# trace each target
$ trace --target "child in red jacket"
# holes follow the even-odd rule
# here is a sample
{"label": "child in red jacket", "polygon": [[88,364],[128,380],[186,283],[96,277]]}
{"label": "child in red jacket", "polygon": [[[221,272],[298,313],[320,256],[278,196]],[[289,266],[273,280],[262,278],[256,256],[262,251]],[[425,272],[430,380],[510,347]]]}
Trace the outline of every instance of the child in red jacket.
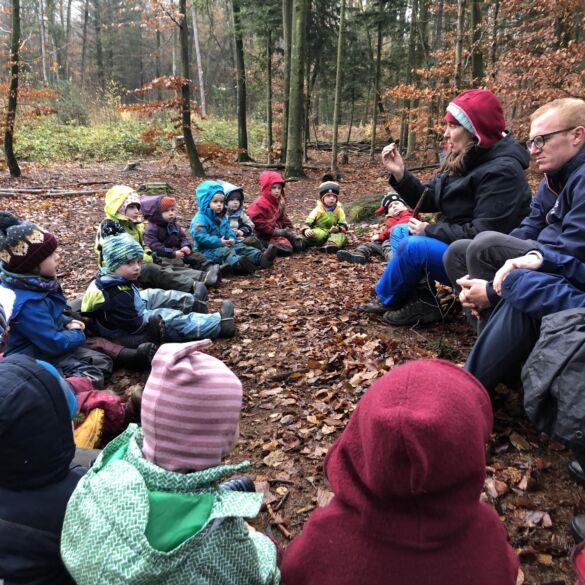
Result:
{"label": "child in red jacket", "polygon": [[386,218],[384,223],[385,229],[379,234],[373,236],[370,242],[361,244],[352,252],[345,250],[341,250],[337,252],[337,256],[338,260],[359,264],[367,264],[372,255],[377,254],[383,257],[386,261],[390,260],[392,253],[392,242],[391,233],[394,227],[399,224],[407,224],[409,220],[413,215],[412,209],[408,208],[407,204],[400,196],[392,192],[384,196],[381,205],[374,213],[380,213],[384,212]]}
{"label": "child in red jacket", "polygon": [[433,583],[439,585],[515,585],[519,566],[517,555],[508,543],[503,525],[494,509],[480,499],[486,473],[485,443],[489,440],[493,421],[489,395],[477,380],[461,368],[443,360],[418,360],[397,367],[377,380],[363,396],[340,437],[329,450],[325,462],[325,474],[335,495],[328,505],[313,512],[300,535],[286,549],[281,567],[282,584],[287,585],[409,585]]}
{"label": "child in red jacket", "polygon": [[279,255],[288,256],[295,252],[303,251],[303,241],[300,235],[296,232],[292,223],[286,212],[286,204],[287,200],[284,193],[285,180],[280,174],[274,171],[264,171],[260,176],[261,195],[250,205],[247,211],[248,215],[254,224],[256,232],[266,245],[276,245]]}

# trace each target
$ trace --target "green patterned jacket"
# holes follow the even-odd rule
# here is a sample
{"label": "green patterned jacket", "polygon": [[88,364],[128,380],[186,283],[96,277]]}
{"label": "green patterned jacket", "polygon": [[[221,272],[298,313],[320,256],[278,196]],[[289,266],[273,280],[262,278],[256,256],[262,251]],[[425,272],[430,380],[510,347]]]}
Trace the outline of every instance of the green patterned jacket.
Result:
{"label": "green patterned jacket", "polygon": [[109,584],[142,585],[150,584],[181,585],[277,585],[280,581],[280,574],[276,564],[276,548],[269,538],[258,532],[250,534],[243,519],[257,516],[261,505],[262,494],[218,490],[219,479],[249,466],[248,462],[236,465],[224,465],[188,474],[169,472],[147,461],[142,454],[142,429],[131,424],[124,433],[108,444],[94,465],[79,483],[68,504],[61,541],[61,554],[68,570],[79,585]]}

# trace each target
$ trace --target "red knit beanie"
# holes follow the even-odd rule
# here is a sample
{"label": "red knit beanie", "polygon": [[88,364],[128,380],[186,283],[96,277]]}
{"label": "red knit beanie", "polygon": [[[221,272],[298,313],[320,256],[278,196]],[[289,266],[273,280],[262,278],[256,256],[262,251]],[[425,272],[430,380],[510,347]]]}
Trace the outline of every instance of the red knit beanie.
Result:
{"label": "red knit beanie", "polygon": [[224,363],[200,350],[211,344],[209,340],[161,345],[152,362],[152,369],[144,390],[141,409],[141,422],[144,432],[143,453],[146,459],[168,471],[196,471],[219,465],[222,458],[232,446],[239,421],[242,401],[242,386],[238,378]]}
{"label": "red knit beanie", "polygon": [[173,197],[167,196],[163,196],[160,200],[160,212],[163,213],[171,208],[176,206],[176,199]]}
{"label": "red knit beanie", "polygon": [[0,212],[0,258],[3,267],[8,271],[23,274],[28,274],[56,250],[58,243],[56,237],[51,233],[43,230],[28,220],[22,221],[12,214],[7,212]]}
{"label": "red knit beanie", "polygon": [[483,89],[475,89],[462,92],[449,103],[446,114],[444,118],[447,122],[459,124],[478,139],[478,146],[487,148],[493,145],[502,138],[505,127],[504,115],[500,101],[491,91]]}

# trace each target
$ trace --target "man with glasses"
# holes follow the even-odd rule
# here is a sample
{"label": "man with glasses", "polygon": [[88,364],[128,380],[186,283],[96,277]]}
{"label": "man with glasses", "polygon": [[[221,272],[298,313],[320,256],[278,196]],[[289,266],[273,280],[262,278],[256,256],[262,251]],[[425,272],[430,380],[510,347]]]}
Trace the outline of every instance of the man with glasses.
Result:
{"label": "man with glasses", "polygon": [[531,117],[530,139],[526,145],[539,170],[545,173],[532,202],[530,213],[519,226],[508,235],[492,231],[482,232],[472,240],[459,240],[450,245],[444,257],[444,265],[452,283],[457,283],[456,290],[464,307],[479,318],[480,328],[486,323],[499,298],[491,283],[496,272],[506,260],[519,257],[542,245],[549,246],[554,250],[585,262],[585,101],[574,98],[556,99],[536,110]]}

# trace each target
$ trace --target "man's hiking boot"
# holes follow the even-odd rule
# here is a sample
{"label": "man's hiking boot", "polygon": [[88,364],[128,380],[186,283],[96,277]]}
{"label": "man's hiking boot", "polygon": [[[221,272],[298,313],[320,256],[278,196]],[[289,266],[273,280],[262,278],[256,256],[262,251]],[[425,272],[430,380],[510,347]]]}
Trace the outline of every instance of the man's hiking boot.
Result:
{"label": "man's hiking boot", "polygon": [[221,270],[219,265],[215,264],[208,269],[204,274],[204,278],[202,279],[202,283],[209,287],[213,287],[218,286],[221,281]]}
{"label": "man's hiking boot", "polygon": [[126,367],[137,370],[145,370],[150,368],[151,362],[157,350],[157,345],[150,342],[140,344],[137,348],[123,348],[115,359],[116,366]]}
{"label": "man's hiking boot", "polygon": [[251,260],[246,257],[240,256],[237,263],[232,266],[233,274],[238,275],[245,276],[254,274],[256,267]]}
{"label": "man's hiking boot", "polygon": [[263,253],[261,257],[260,264],[260,268],[269,268],[273,266],[274,261],[278,254],[278,248],[274,245],[269,245],[267,249]]}
{"label": "man's hiking boot", "polygon": [[204,314],[208,314],[208,309],[207,304],[208,294],[206,286],[201,282],[197,282],[199,283],[195,283],[193,293],[194,300],[192,308],[192,312],[200,313]]}
{"label": "man's hiking boot", "polygon": [[338,252],[339,248],[337,245],[331,242],[327,242],[325,245],[319,248],[319,251],[325,253],[329,253],[334,254]]}
{"label": "man's hiking boot", "polygon": [[225,338],[232,337],[235,333],[234,308],[233,302],[230,300],[224,300],[221,304],[219,311],[221,317],[220,328],[220,337]]}
{"label": "man's hiking boot", "polygon": [[383,316],[383,320],[390,325],[399,326],[412,326],[418,324],[427,324],[442,320],[444,316],[439,301],[430,290],[422,292],[417,296],[399,308],[387,311]]}
{"label": "man's hiking boot", "polygon": [[160,315],[154,315],[149,319],[144,331],[147,337],[150,341],[158,346],[158,345],[164,344],[167,336],[166,326],[163,319]]}
{"label": "man's hiking boot", "polygon": [[377,314],[382,315],[388,311],[390,307],[382,303],[377,299],[368,302],[360,305],[358,308],[358,312],[363,313]]}
{"label": "man's hiking boot", "polygon": [[358,264],[367,264],[368,260],[365,255],[358,252],[350,252],[346,250],[339,250],[336,254],[338,260]]}

